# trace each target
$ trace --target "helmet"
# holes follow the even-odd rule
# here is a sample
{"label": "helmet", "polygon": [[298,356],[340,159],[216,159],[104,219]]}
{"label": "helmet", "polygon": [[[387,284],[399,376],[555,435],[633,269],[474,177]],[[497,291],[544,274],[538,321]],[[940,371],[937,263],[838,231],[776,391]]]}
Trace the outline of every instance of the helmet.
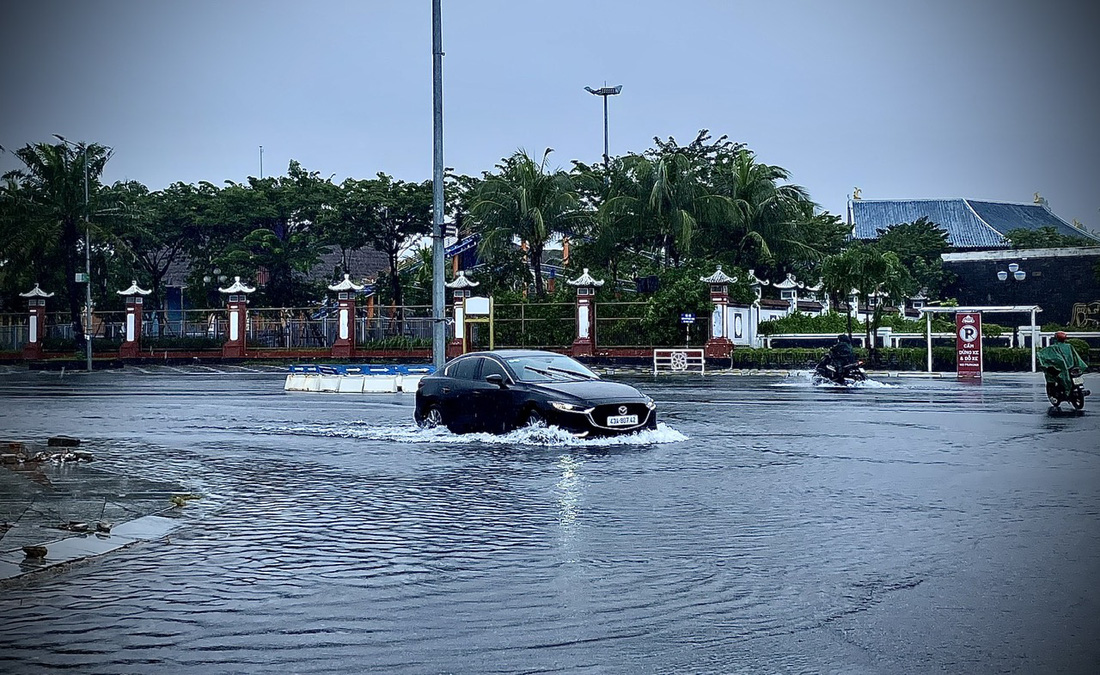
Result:
{"label": "helmet", "polygon": [[850,338],[845,334],[840,334],[837,339],[839,342],[846,343],[850,343]]}
{"label": "helmet", "polygon": [[1065,342],[1067,338],[1066,332],[1062,331],[1057,331],[1054,335],[1056,341],[1061,342]]}

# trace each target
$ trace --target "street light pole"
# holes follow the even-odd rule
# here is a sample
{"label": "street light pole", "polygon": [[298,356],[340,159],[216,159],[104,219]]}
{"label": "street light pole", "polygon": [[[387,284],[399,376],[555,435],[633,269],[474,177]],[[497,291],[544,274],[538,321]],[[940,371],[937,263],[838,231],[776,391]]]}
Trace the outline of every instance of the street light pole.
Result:
{"label": "street light pole", "polygon": [[433,192],[432,271],[433,275],[432,296],[432,353],[433,365],[438,369],[444,365],[445,359],[444,286],[444,233],[443,229],[444,211],[443,121],[442,102],[442,56],[441,0],[432,0],[432,10],[433,98]]}
{"label": "street light pole", "polygon": [[83,157],[85,217],[86,233],[85,249],[86,255],[86,314],[85,327],[86,349],[86,368],[89,373],[93,371],[92,358],[92,302],[90,268],[90,234],[88,168],[87,144],[82,142]]}
{"label": "street light pole", "polygon": [[92,305],[90,263],[90,217],[88,161],[88,149],[86,141],[78,144],[72,142],[55,133],[54,136],[70,147],[79,148],[82,153],[84,188],[84,217],[86,228],[85,244],[86,262],[85,276],[86,292],[85,323],[84,329],[86,348],[86,368],[88,372],[92,372]]}
{"label": "street light pole", "polygon": [[603,156],[605,167],[605,172],[609,170],[609,153],[608,130],[608,96],[617,95],[621,92],[622,85],[618,85],[614,87],[602,87],[598,89],[594,89],[586,86],[585,90],[591,94],[603,97],[604,119],[604,149]]}

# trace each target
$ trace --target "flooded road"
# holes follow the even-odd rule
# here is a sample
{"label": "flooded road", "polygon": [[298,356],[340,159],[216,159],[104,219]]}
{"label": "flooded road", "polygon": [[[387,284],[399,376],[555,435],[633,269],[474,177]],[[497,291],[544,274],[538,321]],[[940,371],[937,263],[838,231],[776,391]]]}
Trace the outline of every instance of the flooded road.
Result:
{"label": "flooded road", "polygon": [[1098,672],[1100,664],[1100,398],[1091,398],[1085,416],[1050,415],[1037,375],[991,376],[983,385],[907,378],[850,390],[813,387],[807,378],[739,377],[622,378],[656,399],[662,426],[638,438],[583,442],[550,430],[523,430],[504,437],[462,437],[412,426],[412,395],[286,394],[281,373],[155,369],[143,374],[132,370],[84,375],[7,371],[0,394],[0,437],[33,438],[62,433],[83,438],[102,469],[179,482],[204,497],[184,510],[184,526],[168,536],[0,591],[0,660],[7,672],[151,673],[328,672],[431,673],[701,673]]}

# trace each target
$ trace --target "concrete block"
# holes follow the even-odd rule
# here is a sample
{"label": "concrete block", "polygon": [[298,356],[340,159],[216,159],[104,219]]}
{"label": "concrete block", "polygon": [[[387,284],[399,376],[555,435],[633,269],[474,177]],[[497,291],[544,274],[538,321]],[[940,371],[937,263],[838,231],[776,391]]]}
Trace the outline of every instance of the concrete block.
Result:
{"label": "concrete block", "polygon": [[371,376],[363,378],[363,387],[362,391],[365,393],[392,393],[397,391],[397,382],[396,377],[383,375],[384,376]]}
{"label": "concrete block", "polygon": [[415,393],[418,387],[419,383],[423,376],[421,375],[402,375],[400,383],[400,390],[403,392]]}
{"label": "concrete block", "polygon": [[365,378],[362,376],[344,376],[339,378],[338,387],[338,393],[363,393],[363,382]]}

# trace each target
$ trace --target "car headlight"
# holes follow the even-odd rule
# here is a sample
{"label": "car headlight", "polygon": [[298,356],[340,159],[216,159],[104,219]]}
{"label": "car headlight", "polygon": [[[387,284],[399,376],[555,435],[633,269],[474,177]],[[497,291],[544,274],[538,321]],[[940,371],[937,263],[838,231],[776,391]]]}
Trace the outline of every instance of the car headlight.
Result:
{"label": "car headlight", "polygon": [[582,413],[588,411],[583,406],[566,402],[556,401],[550,401],[551,406],[558,410],[568,412]]}
{"label": "car headlight", "polygon": [[652,398],[646,397],[645,406],[650,410],[654,410],[656,406],[655,402]]}

